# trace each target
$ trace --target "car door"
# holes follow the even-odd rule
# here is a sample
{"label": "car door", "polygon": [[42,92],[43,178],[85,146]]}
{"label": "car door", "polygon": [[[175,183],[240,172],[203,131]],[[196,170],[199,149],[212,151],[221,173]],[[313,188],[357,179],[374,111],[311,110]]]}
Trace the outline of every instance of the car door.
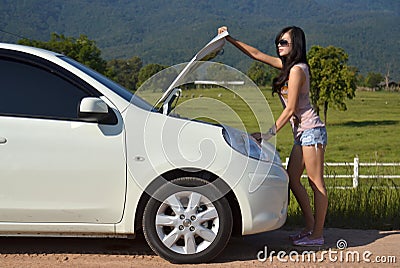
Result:
{"label": "car door", "polygon": [[1,96],[0,101],[0,222],[40,222],[115,223],[121,220],[125,198],[126,178],[122,120],[116,109],[112,111],[116,118],[113,123],[103,124],[81,120],[78,115],[78,107],[81,100],[88,96],[96,96],[97,92],[82,80],[54,64],[27,54],[15,53],[11,56],[0,55]]}

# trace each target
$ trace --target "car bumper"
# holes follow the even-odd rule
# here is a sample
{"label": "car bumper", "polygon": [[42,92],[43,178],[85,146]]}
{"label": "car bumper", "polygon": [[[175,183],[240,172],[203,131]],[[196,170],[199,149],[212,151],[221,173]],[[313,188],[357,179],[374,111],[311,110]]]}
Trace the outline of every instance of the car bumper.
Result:
{"label": "car bumper", "polygon": [[250,160],[247,164],[245,171],[241,173],[242,177],[233,190],[238,200],[242,216],[242,234],[246,235],[259,233],[276,229],[280,227],[285,223],[287,215],[288,197],[288,183],[289,179],[286,170],[279,164],[275,164]]}

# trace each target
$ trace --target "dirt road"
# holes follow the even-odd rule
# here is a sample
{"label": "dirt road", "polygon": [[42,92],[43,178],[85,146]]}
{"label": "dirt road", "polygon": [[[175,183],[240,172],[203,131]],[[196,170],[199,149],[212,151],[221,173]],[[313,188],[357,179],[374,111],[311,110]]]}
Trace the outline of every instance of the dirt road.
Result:
{"label": "dirt road", "polygon": [[232,238],[228,246],[220,256],[209,264],[193,265],[173,265],[155,255],[146,244],[142,236],[133,240],[123,239],[41,238],[0,238],[0,268],[13,267],[155,267],[254,267],[400,267],[400,231],[355,230],[347,229],[327,229],[325,233],[326,237],[326,245],[321,248],[299,248],[291,246],[287,236],[293,231],[280,230],[252,236]]}

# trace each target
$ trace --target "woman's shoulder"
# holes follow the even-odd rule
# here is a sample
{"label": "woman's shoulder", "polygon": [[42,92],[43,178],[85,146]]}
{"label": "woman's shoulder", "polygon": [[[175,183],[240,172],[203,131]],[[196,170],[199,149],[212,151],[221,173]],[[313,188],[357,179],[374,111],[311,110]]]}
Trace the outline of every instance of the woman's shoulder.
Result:
{"label": "woman's shoulder", "polygon": [[306,72],[308,67],[307,66],[306,64],[298,63],[291,67],[290,72],[291,73],[299,72],[300,73]]}
{"label": "woman's shoulder", "polygon": [[298,71],[302,70],[304,73],[305,74],[307,75],[309,72],[309,68],[307,64],[305,63],[298,63],[294,65],[293,66],[290,71],[291,72],[297,69]]}
{"label": "woman's shoulder", "polygon": [[308,69],[308,65],[305,63],[299,62],[301,63],[298,63],[292,66],[294,67],[291,68],[295,67],[299,67],[304,70],[307,70]]}

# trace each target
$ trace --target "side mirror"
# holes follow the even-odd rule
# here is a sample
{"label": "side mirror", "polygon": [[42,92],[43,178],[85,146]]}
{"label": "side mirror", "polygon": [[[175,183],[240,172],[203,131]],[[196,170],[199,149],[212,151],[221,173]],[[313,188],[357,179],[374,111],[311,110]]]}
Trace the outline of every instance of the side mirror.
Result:
{"label": "side mirror", "polygon": [[113,124],[117,123],[117,119],[115,115],[105,102],[99,98],[95,97],[86,97],[81,100],[79,107],[79,118],[85,121],[90,122],[94,122],[108,124]]}

